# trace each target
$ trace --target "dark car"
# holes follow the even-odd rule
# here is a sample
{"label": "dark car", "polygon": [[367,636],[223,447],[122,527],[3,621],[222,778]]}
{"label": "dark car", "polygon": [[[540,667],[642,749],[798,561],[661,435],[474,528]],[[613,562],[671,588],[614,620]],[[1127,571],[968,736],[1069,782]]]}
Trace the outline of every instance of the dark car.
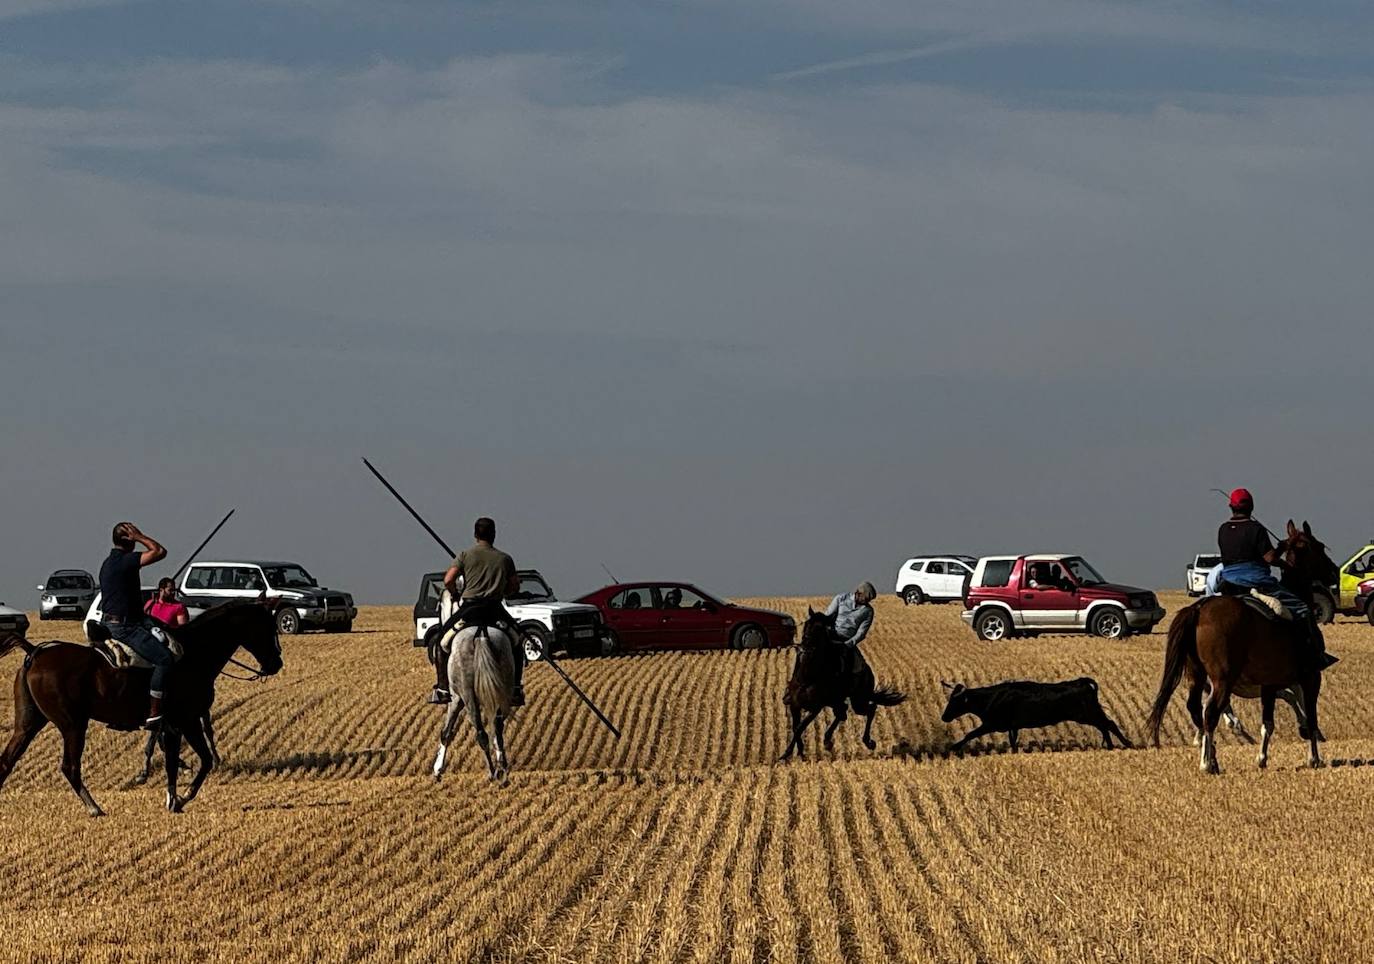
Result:
{"label": "dark car", "polygon": [[612,635],[612,648],[621,651],[724,649],[750,649],[789,645],[795,640],[796,622],[786,614],[736,605],[713,596],[691,584],[662,581],[614,584],[583,596],[578,601],[596,606]]}

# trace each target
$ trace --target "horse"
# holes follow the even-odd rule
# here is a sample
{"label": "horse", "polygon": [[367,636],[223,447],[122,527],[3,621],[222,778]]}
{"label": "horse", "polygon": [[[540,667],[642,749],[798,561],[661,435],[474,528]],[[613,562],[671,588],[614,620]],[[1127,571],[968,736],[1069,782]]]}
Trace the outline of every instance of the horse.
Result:
{"label": "horse", "polygon": [[[59,640],[35,645],[13,634],[0,643],[0,657],[19,647],[27,654],[15,678],[15,719],[11,739],[0,757],[0,788],[37,734],[51,721],[61,732],[63,742],[62,773],[92,817],[105,814],[81,780],[81,763],[89,722],[98,721],[115,730],[135,731],[141,727],[149,709],[148,670],[114,668],[96,647]],[[261,676],[279,673],[283,664],[273,611],[250,601],[211,608],[180,629],[178,637],[185,645],[185,654],[171,669],[163,705],[163,747],[167,761],[167,809],[178,814],[195,797],[214,764],[200,724],[213,699],[213,681],[241,645],[259,662]],[[177,795],[178,760],[183,735],[201,762],[185,797]]]}
{"label": "horse", "polygon": [[[511,717],[515,669],[512,648],[516,643],[506,631],[493,626],[476,625],[463,627],[453,639],[447,665],[449,688],[454,697],[441,728],[440,742],[433,766],[433,778],[439,783],[446,767],[449,747],[456,733],[462,710],[466,707],[475,732],[475,737],[486,758],[490,779],[505,784],[508,779],[509,769],[504,742],[505,723]],[[483,719],[492,720],[495,746],[494,758],[489,737]]]}
{"label": "horse", "polygon": [[[1256,763],[1261,769],[1267,765],[1269,743],[1273,733],[1275,700],[1282,687],[1296,685],[1300,690],[1309,746],[1308,766],[1322,767],[1318,746],[1320,731],[1316,710],[1324,661],[1310,653],[1296,640],[1290,624],[1267,617],[1239,597],[1209,597],[1180,610],[1170,624],[1162,682],[1146,726],[1158,747],[1159,730],[1170,699],[1186,670],[1190,677],[1188,712],[1201,735],[1200,770],[1212,774],[1221,773],[1215,750],[1215,728],[1232,695],[1244,695],[1257,687],[1262,709],[1261,741]],[[1289,519],[1285,536],[1276,547],[1281,563],[1283,588],[1310,602],[1312,584],[1330,584],[1339,571],[1305,521],[1300,531]],[[1205,711],[1202,695],[1207,691]]]}
{"label": "horse", "polygon": [[871,751],[877,747],[871,737],[871,729],[878,706],[897,706],[907,699],[904,693],[889,687],[876,688],[874,673],[866,664],[860,673],[851,673],[846,669],[842,646],[834,636],[835,616],[809,610],[798,646],[798,654],[783,699],[790,712],[792,737],[781,759],[787,761],[795,748],[800,757],[806,758],[801,736],[823,709],[829,706],[834,718],[824,735],[824,747],[832,751],[835,731],[847,717],[847,704],[866,719],[862,742]]}

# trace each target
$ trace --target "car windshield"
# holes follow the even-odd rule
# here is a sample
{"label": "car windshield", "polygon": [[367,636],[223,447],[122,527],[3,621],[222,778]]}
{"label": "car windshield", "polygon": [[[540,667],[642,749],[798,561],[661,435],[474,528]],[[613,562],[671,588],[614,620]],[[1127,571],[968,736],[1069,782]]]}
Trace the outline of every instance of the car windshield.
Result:
{"label": "car windshield", "polygon": [[506,597],[513,600],[536,601],[554,601],[554,595],[552,590],[544,580],[537,574],[520,574],[518,591]]}
{"label": "car windshield", "polygon": [[1209,569],[1219,564],[1221,561],[1220,555],[1200,555],[1196,557],[1195,567],[1202,569]]}
{"label": "car windshield", "polygon": [[317,582],[300,566],[293,565],[264,567],[264,572],[269,585],[275,589],[294,589],[317,588]]}
{"label": "car windshield", "polygon": [[84,575],[54,575],[49,578],[47,589],[52,590],[88,590],[94,587],[91,578]]}
{"label": "car windshield", "polygon": [[1079,585],[1095,585],[1104,584],[1106,581],[1093,567],[1080,557],[1070,557],[1063,560],[1061,564],[1067,569]]}

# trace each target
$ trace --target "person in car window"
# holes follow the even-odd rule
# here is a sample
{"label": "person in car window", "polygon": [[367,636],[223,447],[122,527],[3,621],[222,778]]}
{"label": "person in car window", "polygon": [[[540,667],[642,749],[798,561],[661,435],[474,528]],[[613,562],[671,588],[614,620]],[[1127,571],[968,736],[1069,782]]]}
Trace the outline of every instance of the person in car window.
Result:
{"label": "person in car window", "polygon": [[668,609],[680,609],[683,596],[680,589],[672,588],[664,595],[663,608]]}
{"label": "person in car window", "polygon": [[874,614],[871,604],[876,597],[876,590],[870,582],[864,582],[852,592],[839,594],[833,598],[824,614],[836,616],[834,629],[838,640],[844,648],[846,671],[855,674],[860,673],[865,665],[858,648],[867,635],[872,625]]}
{"label": "person in car window", "polygon": [[144,612],[155,620],[172,629],[184,626],[189,622],[189,614],[186,606],[177,599],[176,584],[171,578],[165,577],[159,581],[156,594],[144,607]]}
{"label": "person in car window", "polygon": [[1049,564],[1044,562],[1036,562],[1031,565],[1028,583],[1029,588],[1045,590],[1058,588],[1052,575]]}
{"label": "person in car window", "polygon": [[[102,620],[112,637],[135,651],[153,666],[150,682],[150,708],[144,725],[148,730],[159,727],[162,720],[161,710],[167,673],[175,661],[171,650],[153,634],[142,610],[140,570],[165,558],[166,549],[131,523],[122,521],[112,529],[113,547],[101,566],[99,578],[102,601]],[[144,545],[144,552],[136,551],[135,544]]]}

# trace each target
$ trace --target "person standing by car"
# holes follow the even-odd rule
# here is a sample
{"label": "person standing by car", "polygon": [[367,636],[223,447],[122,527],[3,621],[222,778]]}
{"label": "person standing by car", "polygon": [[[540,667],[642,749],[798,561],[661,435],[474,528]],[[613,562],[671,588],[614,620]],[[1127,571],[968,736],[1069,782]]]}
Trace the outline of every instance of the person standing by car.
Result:
{"label": "person standing by car", "polygon": [[[445,574],[444,584],[451,598],[461,599],[452,623],[500,625],[510,640],[515,671],[513,706],[524,705],[525,699],[522,682],[525,659],[524,649],[516,623],[504,607],[503,600],[519,591],[519,582],[514,561],[510,555],[494,547],[496,524],[490,517],[480,517],[474,524],[475,545],[459,553]],[[451,703],[446,661],[440,648],[435,654],[436,686],[428,702],[439,704]]]}
{"label": "person standing by car", "polygon": [[[153,729],[160,725],[166,675],[174,660],[172,652],[152,632],[141,606],[140,570],[165,558],[167,549],[130,522],[121,522],[114,527],[112,535],[113,547],[101,566],[99,578],[102,601],[102,622],[106,624],[112,637],[132,649],[153,665],[150,687],[150,707],[144,728]],[[145,547],[141,553],[135,549],[136,543]]]}
{"label": "person standing by car", "polygon": [[158,583],[156,595],[144,606],[145,613],[162,624],[173,630],[186,625],[189,621],[189,614],[186,606],[178,600],[175,580],[164,576]]}
{"label": "person standing by car", "polygon": [[871,603],[876,597],[876,588],[869,582],[864,582],[853,591],[834,596],[824,614],[836,616],[834,628],[838,640],[845,648],[846,670],[854,675],[860,673],[865,665],[858,648],[867,635],[872,625],[874,614]]}

